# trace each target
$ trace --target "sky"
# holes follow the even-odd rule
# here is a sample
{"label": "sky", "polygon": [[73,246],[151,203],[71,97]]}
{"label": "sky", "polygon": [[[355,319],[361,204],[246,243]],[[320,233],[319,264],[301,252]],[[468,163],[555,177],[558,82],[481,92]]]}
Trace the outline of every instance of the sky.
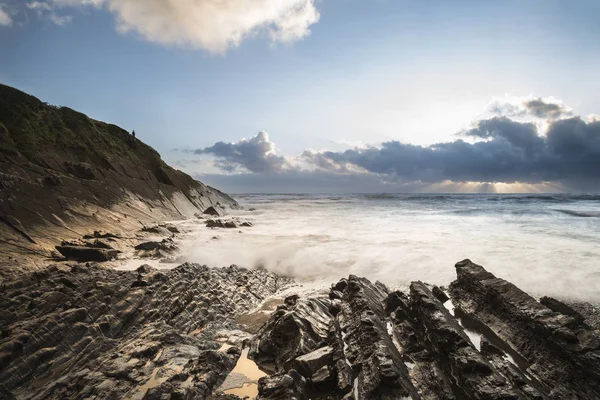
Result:
{"label": "sky", "polygon": [[0,0],[0,81],[56,105],[68,106],[97,119],[119,125],[158,150],[167,162],[205,182],[231,192],[333,192],[488,191],[509,192],[600,191],[600,2],[596,0],[411,1],[387,0]]}

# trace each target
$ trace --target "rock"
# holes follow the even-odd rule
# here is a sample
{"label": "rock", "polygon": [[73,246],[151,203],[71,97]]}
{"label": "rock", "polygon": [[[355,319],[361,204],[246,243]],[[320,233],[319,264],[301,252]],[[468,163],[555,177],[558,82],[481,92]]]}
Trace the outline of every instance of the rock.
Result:
{"label": "rock", "polygon": [[55,250],[51,251],[51,258],[57,261],[65,261],[66,259],[62,254]]}
{"label": "rock", "polygon": [[172,254],[179,250],[171,238],[166,238],[159,242],[154,241],[144,242],[137,245],[133,248],[136,250],[136,254],[140,257],[147,257],[160,258],[165,257]]}
{"label": "rock", "polygon": [[137,250],[149,251],[154,250],[170,250],[177,249],[172,239],[168,238],[160,242],[151,241],[149,242],[144,242],[139,244],[134,247],[136,251]]}
{"label": "rock", "polygon": [[447,295],[442,289],[437,286],[433,286],[432,290],[432,294],[442,303],[444,303],[450,299]]}
{"label": "rock", "polygon": [[324,367],[331,365],[333,365],[333,348],[329,346],[325,346],[314,351],[295,358],[292,364],[293,368],[298,371],[304,376],[308,378],[313,378],[317,372]]}
{"label": "rock", "polygon": [[275,375],[259,379],[259,387],[258,385],[259,395],[256,400],[308,400],[309,398],[306,392],[306,380],[294,370],[291,370],[286,374]]}
{"label": "rock", "polygon": [[79,178],[86,180],[93,180],[97,179],[94,169],[90,164],[84,163],[73,163],[65,162],[64,164],[67,170],[73,175]]}
{"label": "rock", "polygon": [[[457,280],[451,284],[450,291],[455,305],[472,318],[478,321],[508,347],[518,354],[534,384],[543,395],[552,398],[566,398],[589,399],[600,398],[600,341],[597,333],[581,323],[579,318],[557,312],[540,303],[511,283],[496,277],[480,266],[467,259],[456,264]],[[567,310],[555,302],[544,301],[558,309]]]}
{"label": "rock", "polygon": [[113,260],[117,258],[119,251],[112,249],[106,249],[89,247],[79,246],[56,246],[56,248],[66,259],[86,262],[89,261],[95,261],[100,262]]}
{"label": "rock", "polygon": [[[264,270],[246,270],[238,267],[212,268],[191,264],[185,264],[171,270],[161,271],[144,265],[135,271],[118,271],[90,263],[51,267],[4,282],[0,295],[0,398],[39,399],[77,399],[93,397],[104,399],[133,398],[208,398],[235,365],[240,353],[239,348],[231,348],[224,352],[215,351],[222,345],[213,338],[225,328],[234,333],[239,327],[235,317],[253,309],[263,300],[291,281]],[[162,274],[165,279],[152,279]],[[146,284],[134,284],[142,279]]]}
{"label": "rock", "polygon": [[93,234],[88,234],[83,236],[84,239],[95,239],[93,238],[102,239],[116,239],[120,238],[120,236],[112,233],[99,231],[94,231]]}
{"label": "rock", "polygon": [[[56,238],[72,238],[78,232],[109,231],[116,235],[133,233],[142,226],[151,226],[167,220],[179,220],[191,217],[212,207],[221,210],[238,207],[237,202],[228,195],[197,181],[188,175],[167,165],[156,151],[138,139],[133,139],[130,133],[114,125],[95,120],[67,107],[54,107],[11,87],[0,85],[0,138],[2,150],[0,154],[0,240],[2,247],[0,279],[21,271],[39,269],[41,257],[49,255],[48,243],[55,243]],[[19,259],[18,263],[8,261],[8,257]],[[102,238],[91,235],[85,239]]]}
{"label": "rock", "polygon": [[175,226],[171,225],[167,225],[166,228],[168,230],[172,233],[178,234],[181,233],[179,229]]}
{"label": "rock", "polygon": [[[532,399],[597,399],[595,391],[599,381],[588,377],[595,377],[600,346],[596,333],[571,316],[550,310],[511,284],[495,277],[482,268],[466,262],[457,264],[458,279],[449,288],[456,308],[452,312],[443,305],[449,301],[432,287],[421,282],[412,282],[409,295],[399,291],[391,292],[385,285],[354,276],[341,280],[332,287],[328,297],[318,296],[305,299],[291,296],[271,316],[251,345],[250,355],[261,368],[274,374],[263,380],[262,398],[286,398],[361,399],[494,399],[503,400]],[[289,378],[291,371],[304,377],[302,382]],[[548,375],[561,379],[553,384],[545,380]],[[327,334],[314,335],[327,327]],[[547,330],[543,336],[538,337],[541,328]],[[578,368],[590,368],[589,374]]]}
{"label": "rock", "polygon": [[293,295],[286,297],[284,300],[284,304],[289,307],[291,307],[295,306],[297,301],[299,298],[299,296],[297,295]]}
{"label": "rock", "polygon": [[237,218],[233,218],[228,220],[220,219],[208,219],[205,223],[208,228],[226,228],[231,229],[241,227],[249,227],[253,226],[251,222],[245,221],[241,221]]}
{"label": "rock", "polygon": [[144,227],[140,230],[143,232],[151,233],[162,236],[169,236],[173,233],[168,229],[166,224],[158,224],[160,225],[155,225],[147,227]]}
{"label": "rock", "polygon": [[[359,398],[373,399],[377,398],[388,399],[401,398],[410,396],[414,398],[418,396],[417,391],[410,379],[408,370],[402,359],[398,349],[393,342],[393,338],[388,334],[387,314],[384,308],[385,301],[389,294],[389,289],[378,282],[374,284],[365,279],[351,275],[347,281],[339,282],[333,289],[342,289],[343,293],[340,306],[340,312],[336,315],[334,324],[335,332],[335,341],[331,344],[338,353],[338,359],[343,360],[351,367],[353,386],[353,390]],[[343,374],[343,370],[338,369],[338,375]]]}
{"label": "rock", "polygon": [[581,314],[568,305],[558,300],[547,296],[545,296],[540,299],[540,303],[544,305],[553,311],[557,312],[570,317],[574,319],[576,324],[582,324],[585,319]]}
{"label": "rock", "polygon": [[50,187],[57,187],[62,185],[62,181],[61,181],[60,177],[59,177],[55,175],[48,175],[43,178],[42,183],[44,185]]}
{"label": "rock", "polygon": [[328,336],[329,325],[332,317],[329,311],[329,301],[325,299],[308,299],[298,301],[287,309],[279,309],[272,314],[269,320],[258,333],[257,340],[250,346],[249,358],[255,361],[262,370],[276,373],[285,372],[291,367],[293,360],[297,357],[311,352],[321,347],[325,342]]}
{"label": "rock", "polygon": [[216,216],[220,216],[219,210],[218,212],[213,206],[211,206],[209,207],[203,211],[203,214],[207,215]]}

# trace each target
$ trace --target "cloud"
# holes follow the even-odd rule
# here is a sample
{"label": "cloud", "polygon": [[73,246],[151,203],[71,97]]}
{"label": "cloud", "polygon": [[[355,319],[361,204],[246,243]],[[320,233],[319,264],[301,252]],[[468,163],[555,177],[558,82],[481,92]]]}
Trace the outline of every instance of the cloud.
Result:
{"label": "cloud", "polygon": [[494,115],[520,119],[527,119],[554,120],[562,118],[568,118],[573,116],[572,110],[566,106],[559,100],[552,97],[543,98],[528,96],[530,97],[512,98],[506,101],[497,100],[492,103],[489,108],[489,112]]}
{"label": "cloud", "polygon": [[[347,191],[363,191],[378,187],[380,191],[388,187],[402,190],[443,185],[447,189],[464,188],[473,182],[508,185],[522,184],[531,185],[551,185],[546,187],[574,187],[598,190],[600,179],[600,121],[588,122],[579,117],[559,119],[550,123],[546,135],[539,135],[535,124],[515,121],[506,117],[496,117],[476,122],[473,128],[463,133],[466,137],[477,139],[472,143],[461,140],[425,146],[407,144],[396,141],[385,142],[378,146],[359,147],[343,151],[324,151],[306,150],[294,162],[276,154],[275,145],[263,131],[252,139],[231,143],[219,142],[212,146],[194,151],[198,155],[208,154],[216,157],[215,166],[229,173],[228,182],[240,182],[239,176],[250,176],[257,176],[247,181],[262,181],[264,190],[278,183],[282,188],[292,186],[292,182],[307,179],[307,184],[325,189],[346,185]],[[311,168],[302,169],[300,161]],[[337,176],[338,182],[333,183]]]}
{"label": "cloud", "polygon": [[555,119],[572,115],[572,113],[561,104],[546,101],[540,98],[527,101],[524,105],[528,113],[539,118],[551,119]]}
{"label": "cloud", "polygon": [[0,4],[0,26],[11,26],[13,21],[12,20],[11,16],[3,9],[2,4]]}
{"label": "cloud", "polygon": [[25,4],[27,8],[36,12],[40,18],[48,20],[58,26],[63,26],[71,22],[72,18],[71,16],[58,14],[55,10],[55,6],[51,3],[38,1],[32,1]]}
{"label": "cloud", "polygon": [[[503,116],[477,122],[476,128],[465,132],[467,136],[485,139],[471,144],[461,140],[427,146],[416,146],[395,141],[386,142],[379,147],[349,150],[342,152],[321,152],[318,156],[324,160],[316,163],[319,168],[333,172],[341,171],[349,165],[361,168],[371,173],[382,174],[404,181],[440,182],[446,180],[457,182],[467,182],[538,183],[552,181],[600,181],[600,122],[586,122],[579,117],[557,120],[551,124],[545,136],[538,136],[534,124],[516,122]],[[315,155],[311,153],[310,160],[315,159]]]}
{"label": "cloud", "polygon": [[201,149],[194,150],[194,154],[208,154],[216,156],[215,165],[225,171],[232,172],[243,170],[257,173],[274,172],[278,172],[289,170],[291,166],[285,158],[276,154],[275,144],[270,141],[267,133],[261,131],[254,137],[250,139],[243,139],[234,143],[217,142],[212,146]]}
{"label": "cloud", "polygon": [[49,0],[55,5],[63,7],[84,6],[91,6],[108,10],[116,16],[119,32],[134,32],[150,42],[194,48],[203,49],[213,53],[223,53],[230,48],[238,46],[245,38],[266,34],[273,42],[290,43],[301,39],[310,34],[310,27],[318,21],[320,17],[313,0]]}

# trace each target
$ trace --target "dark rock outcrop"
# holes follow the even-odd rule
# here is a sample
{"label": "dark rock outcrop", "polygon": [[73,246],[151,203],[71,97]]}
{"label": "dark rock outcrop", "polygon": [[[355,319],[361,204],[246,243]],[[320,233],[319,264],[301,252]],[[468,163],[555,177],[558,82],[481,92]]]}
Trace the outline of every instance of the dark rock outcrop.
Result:
{"label": "dark rock outcrop", "polygon": [[96,247],[65,245],[56,246],[56,249],[68,260],[74,260],[86,262],[89,261],[93,261],[100,262],[113,260],[117,258],[119,251],[113,249],[109,249]]}
{"label": "dark rock outcrop", "polygon": [[191,264],[184,264],[172,270],[161,271],[144,265],[136,271],[115,271],[96,264],[78,264],[71,266],[60,264],[4,282],[0,294],[0,393],[3,398],[35,399],[128,398],[160,399],[167,398],[208,398],[225,377],[240,356],[240,348],[233,347],[224,352],[215,351],[223,344],[215,340],[216,331],[238,329],[235,317],[252,309],[262,300],[276,292],[290,281],[263,270],[246,270],[234,266],[217,269]]}
{"label": "dark rock outcrop", "polygon": [[477,264],[467,260],[456,264],[458,278],[451,286],[451,293],[457,307],[465,314],[479,322],[504,343],[511,352],[516,353],[521,363],[520,367],[532,378],[541,392],[554,399],[587,399],[600,398],[600,335],[583,323],[581,316],[552,301],[545,300],[552,308],[540,303],[511,283],[496,277]]}
{"label": "dark rock outcrop", "polygon": [[206,221],[206,227],[211,228],[230,228],[228,229],[243,227],[249,227],[253,226],[251,222],[247,221],[243,221],[237,218],[233,218],[228,220],[220,219],[210,219]]}
{"label": "dark rock outcrop", "polygon": [[205,210],[204,210],[203,214],[207,215],[216,216],[218,216],[217,217],[221,215],[215,208],[216,207],[210,206],[212,207],[209,207]]}
{"label": "dark rock outcrop", "polygon": [[[333,285],[328,296],[319,296],[306,299],[293,297],[276,311],[260,331],[249,354],[262,369],[274,374],[261,380],[260,398],[269,399],[289,398],[306,399],[511,399],[597,399],[600,383],[600,343],[597,332],[588,326],[581,315],[560,301],[546,298],[540,303],[510,283],[496,277],[467,260],[456,265],[458,278],[450,287],[451,298],[442,289],[419,282],[412,282],[409,294],[398,291],[392,292],[382,284],[351,276]],[[298,373],[303,379],[294,378]]]}
{"label": "dark rock outcrop", "polygon": [[159,242],[155,241],[144,242],[139,244],[134,247],[137,256],[141,257],[145,257],[162,258],[171,255],[179,249],[171,238],[166,238]]}

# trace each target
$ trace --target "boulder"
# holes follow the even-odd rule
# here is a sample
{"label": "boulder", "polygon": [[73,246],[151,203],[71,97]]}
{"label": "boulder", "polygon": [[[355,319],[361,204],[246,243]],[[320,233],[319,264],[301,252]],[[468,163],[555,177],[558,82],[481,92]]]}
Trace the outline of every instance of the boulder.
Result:
{"label": "boulder", "polygon": [[86,262],[87,261],[95,261],[99,262],[108,261],[116,259],[119,253],[119,250],[99,248],[67,245],[66,246],[60,245],[62,246],[56,246],[56,250],[62,254],[66,259]]}
{"label": "boulder", "polygon": [[290,370],[287,374],[281,374],[260,378],[258,387],[259,393],[257,400],[307,400],[309,399],[306,388],[306,380],[294,370]]}
{"label": "boulder", "polygon": [[208,215],[215,216],[219,216],[221,215],[218,210],[215,209],[215,207],[211,206],[209,207],[203,211],[203,214]]}
{"label": "boulder", "polygon": [[326,366],[333,365],[333,348],[330,346],[325,346],[314,351],[295,358],[292,364],[293,368],[307,378],[313,378],[319,370]]}

